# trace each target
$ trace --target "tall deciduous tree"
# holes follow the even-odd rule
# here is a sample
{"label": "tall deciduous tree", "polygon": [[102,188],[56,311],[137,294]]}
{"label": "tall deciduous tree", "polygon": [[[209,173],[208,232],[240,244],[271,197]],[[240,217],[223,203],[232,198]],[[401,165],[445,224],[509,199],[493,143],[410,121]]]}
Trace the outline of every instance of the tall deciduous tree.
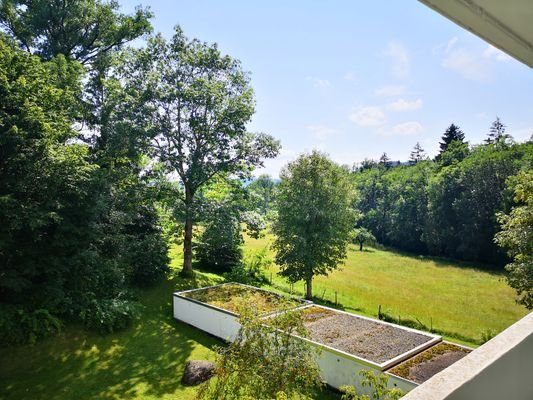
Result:
{"label": "tall deciduous tree", "polygon": [[266,134],[254,134],[247,131],[246,126],[254,112],[254,99],[248,76],[242,69],[238,61],[221,54],[216,45],[211,45],[187,38],[178,27],[171,41],[166,42],[160,35],[151,39],[145,49],[133,50],[122,72],[130,95],[139,101],[132,111],[137,123],[144,127],[150,138],[152,154],[166,167],[168,172],[176,174],[184,188],[182,200],[185,208],[184,253],[183,274],[192,274],[192,232],[194,220],[193,207],[197,190],[218,174],[237,174],[246,175],[254,167],[262,164],[262,159],[276,157],[279,147],[278,142]]}
{"label": "tall deciduous tree", "polygon": [[530,170],[529,172],[522,172],[518,175],[515,190],[515,201],[517,204],[508,215],[504,214],[499,214],[498,221],[502,227],[502,231],[496,234],[495,239],[497,244],[507,249],[509,254],[514,260],[505,267],[509,273],[507,280],[510,286],[516,290],[518,295],[518,303],[525,305],[529,310],[533,309],[533,174]]}
{"label": "tall deciduous tree", "polygon": [[120,14],[118,1],[83,0],[3,0],[0,4],[0,25],[10,36],[14,37],[21,48],[48,60],[59,54],[63,55],[67,58],[76,60],[83,64],[88,64],[104,53],[117,48],[151,30],[149,20],[152,15],[147,9],[137,8],[133,15]]}
{"label": "tall deciduous tree", "polygon": [[276,235],[274,246],[276,253],[276,261],[280,266],[282,275],[287,277],[292,282],[305,279],[307,291],[305,296],[312,299],[312,279],[316,274],[325,275],[346,258],[347,246],[355,220],[355,215],[352,210],[353,188],[346,171],[322,154],[315,151],[310,154],[301,156],[282,170],[277,201],[278,207],[278,215],[272,229]]}

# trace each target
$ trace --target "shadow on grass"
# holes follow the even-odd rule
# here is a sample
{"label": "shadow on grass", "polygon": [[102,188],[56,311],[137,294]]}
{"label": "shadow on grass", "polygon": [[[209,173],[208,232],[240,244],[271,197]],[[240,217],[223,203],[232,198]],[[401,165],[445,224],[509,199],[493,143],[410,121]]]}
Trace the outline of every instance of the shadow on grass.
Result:
{"label": "shadow on grass", "polygon": [[151,397],[157,398],[173,394],[182,386],[180,382],[185,363],[193,353],[205,357],[213,357],[209,350],[222,343],[194,328],[172,319],[172,291],[214,283],[212,278],[197,274],[195,278],[187,281],[174,277],[155,288],[142,293],[143,310],[138,321],[130,328],[114,334],[102,335],[85,332],[82,328],[70,327],[58,337],[48,339],[34,346],[24,346],[2,349],[0,353],[0,399],[129,399]]}

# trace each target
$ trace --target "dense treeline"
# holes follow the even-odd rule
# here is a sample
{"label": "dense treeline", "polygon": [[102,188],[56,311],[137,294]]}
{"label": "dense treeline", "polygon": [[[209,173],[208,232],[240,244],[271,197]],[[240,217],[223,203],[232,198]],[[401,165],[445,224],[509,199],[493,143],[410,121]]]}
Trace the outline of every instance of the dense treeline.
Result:
{"label": "dense treeline", "polygon": [[[106,77],[121,45],[150,31],[150,12],[140,9],[132,16],[119,14],[117,4],[96,1],[74,2],[68,6],[62,2],[31,2],[5,1],[1,3],[0,18],[4,30],[0,38],[0,342],[24,342],[57,331],[65,320],[77,320],[94,329],[111,330],[126,326],[134,316],[136,307],[131,288],[152,284],[166,273],[168,261],[166,243],[153,200],[156,196],[152,178],[140,174],[143,167],[142,149],[134,144],[132,133],[123,126],[117,104],[123,100],[123,93]],[[87,35],[78,35],[84,27]]]}
{"label": "dense treeline", "polygon": [[494,236],[500,229],[497,219],[497,212],[507,212],[513,204],[512,187],[512,177],[522,170],[530,169],[533,161],[533,143],[512,144],[507,137],[481,145],[470,147],[463,142],[464,134],[447,142],[445,138],[448,134],[456,135],[457,126],[453,125],[441,144],[441,152],[434,161],[425,158],[411,161],[410,165],[400,165],[391,167],[385,163],[367,162],[353,174],[358,194],[357,207],[361,213],[360,225],[371,230],[380,243],[413,252],[442,256],[502,266],[506,260],[504,252],[494,243]]}

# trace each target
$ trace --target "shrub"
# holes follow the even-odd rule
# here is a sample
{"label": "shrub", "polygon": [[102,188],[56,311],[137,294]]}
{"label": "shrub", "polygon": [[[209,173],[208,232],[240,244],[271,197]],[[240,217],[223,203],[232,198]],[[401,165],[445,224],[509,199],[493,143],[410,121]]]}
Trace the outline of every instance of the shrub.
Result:
{"label": "shrub", "polygon": [[200,238],[199,242],[195,243],[196,256],[201,266],[219,271],[230,271],[231,267],[241,264],[243,253],[241,246],[243,241],[240,229],[239,219],[235,212],[231,207],[223,205],[213,211],[210,220]]}
{"label": "shrub", "polygon": [[80,314],[81,319],[87,328],[103,333],[111,333],[117,330],[123,329],[130,325],[133,320],[137,317],[139,304],[127,299],[115,298],[116,299],[93,300],[87,309],[83,310]]}
{"label": "shrub", "polygon": [[269,282],[264,274],[264,270],[272,264],[272,260],[268,256],[266,248],[264,248],[246,257],[244,262],[232,267],[230,271],[223,275],[228,282],[238,282],[250,285],[259,285]]}
{"label": "shrub", "polygon": [[342,392],[341,400],[395,400],[399,399],[405,394],[402,390],[395,388],[387,388],[389,377],[384,374],[376,375],[373,371],[367,370],[361,370],[359,373],[363,378],[361,382],[361,386],[369,388],[370,395],[358,395],[355,387],[347,385],[340,388],[341,394]]}
{"label": "shrub", "polygon": [[9,344],[16,344],[35,343],[36,340],[56,333],[60,331],[62,325],[60,320],[45,309],[41,309],[30,311],[19,308],[9,305],[0,305],[0,344],[4,345]]}

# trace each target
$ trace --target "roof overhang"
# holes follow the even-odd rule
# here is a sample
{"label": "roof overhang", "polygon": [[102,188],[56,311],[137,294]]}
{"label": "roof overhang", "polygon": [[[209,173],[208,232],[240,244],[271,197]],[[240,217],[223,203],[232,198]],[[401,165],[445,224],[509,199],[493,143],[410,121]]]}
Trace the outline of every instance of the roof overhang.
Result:
{"label": "roof overhang", "polygon": [[533,68],[533,1],[529,0],[418,0],[464,28],[468,30],[520,61]]}

